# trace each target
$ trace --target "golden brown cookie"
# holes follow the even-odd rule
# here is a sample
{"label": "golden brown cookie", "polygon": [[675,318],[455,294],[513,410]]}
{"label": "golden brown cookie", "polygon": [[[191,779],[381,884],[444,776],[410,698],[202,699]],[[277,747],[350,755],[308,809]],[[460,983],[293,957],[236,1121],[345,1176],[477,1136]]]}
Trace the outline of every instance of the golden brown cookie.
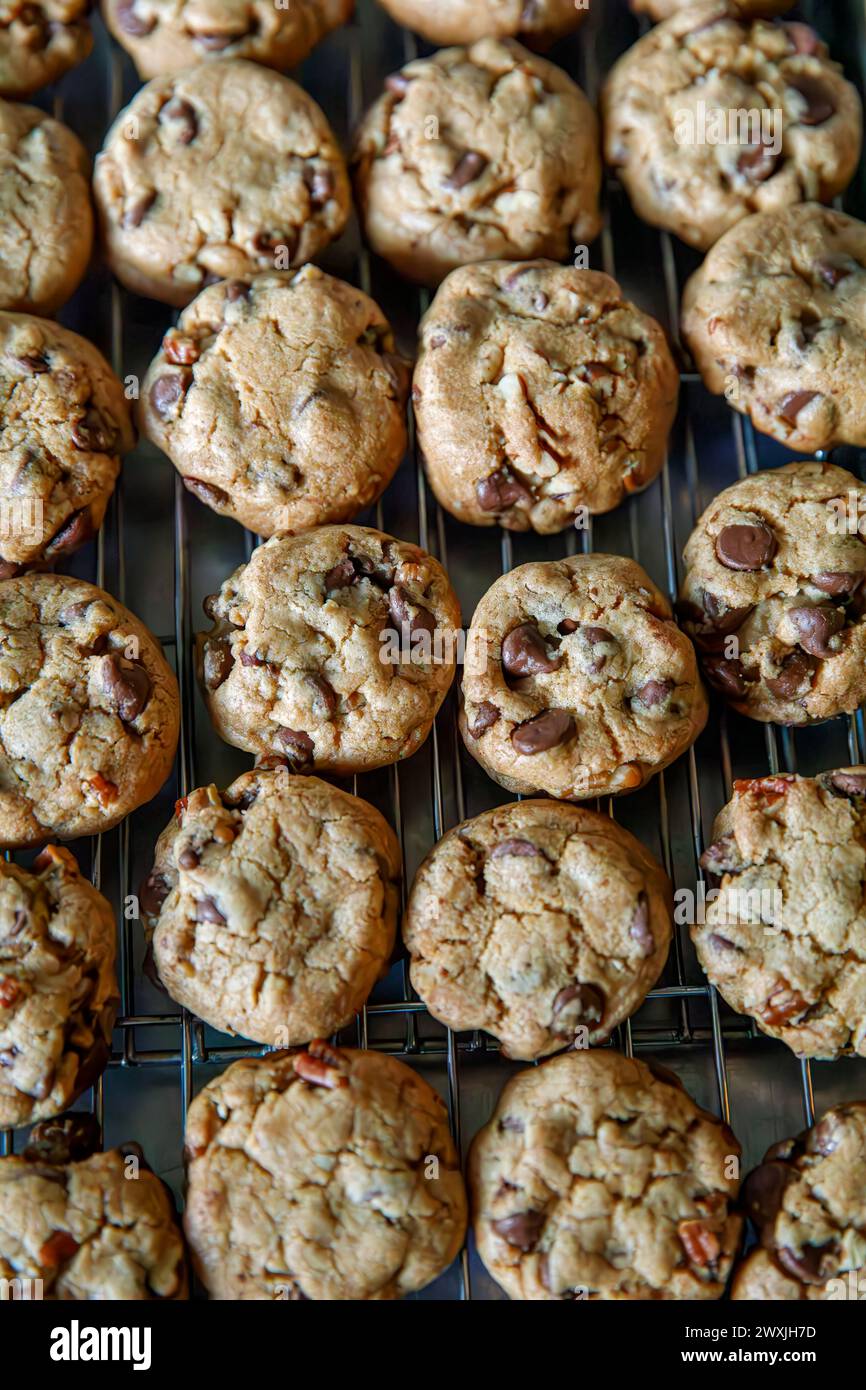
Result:
{"label": "golden brown cookie", "polygon": [[90,0],[4,0],[0,25],[0,97],[27,98],[83,61],[93,48],[93,37],[87,16]]}
{"label": "golden brown cookie", "polygon": [[[637,14],[645,14],[655,21],[667,19],[694,4],[696,0],[630,0],[631,7]],[[754,16],[763,17],[784,12],[792,8],[793,0],[733,0],[737,11],[745,17]]]}
{"label": "golden brown cookie", "polygon": [[440,46],[475,42],[486,37],[498,39],[514,38],[532,49],[546,49],[552,42],[577,28],[588,12],[589,0],[437,0],[433,5],[421,0],[380,0],[396,23],[420,34],[431,43]]}

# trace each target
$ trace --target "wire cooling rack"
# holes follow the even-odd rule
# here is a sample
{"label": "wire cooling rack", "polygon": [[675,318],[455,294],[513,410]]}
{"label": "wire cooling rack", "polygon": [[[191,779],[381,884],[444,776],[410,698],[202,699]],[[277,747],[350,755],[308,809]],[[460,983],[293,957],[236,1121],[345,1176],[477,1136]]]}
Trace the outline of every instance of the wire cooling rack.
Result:
{"label": "wire cooling rack", "polygon": [[[181,741],[173,779],[158,797],[109,834],[73,845],[81,864],[118,910],[122,1004],[109,1071],[80,1104],[94,1109],[109,1145],[131,1137],[143,1143],[154,1168],[182,1195],[181,1145],[185,1110],[198,1088],[231,1061],[268,1050],[212,1031],[159,993],[142,971],[143,941],[134,894],[149,868],[156,837],[171,816],[174,800],[205,781],[224,786],[251,762],[216,739],[191,675],[194,632],[204,625],[200,603],[251,552],[256,538],[190,499],[168,462],[145,442],[128,460],[99,540],[74,558],[72,570],[115,593],[159,635],[181,685]],[[465,527],[440,510],[427,489],[411,432],[408,456],[380,504],[358,519],[429,549],[446,566],[468,617],[494,578],[519,563],[592,549],[634,556],[672,597],[676,593],[681,550],[698,514],[717,492],[748,473],[787,461],[791,456],[706,391],[684,363],[680,411],[663,474],[651,488],[582,532],[547,538]],[[744,1145],[746,1165],[836,1100],[866,1096],[866,1063],[852,1060],[809,1067],[724,1006],[696,963],[686,926],[680,926],[660,985],[613,1041],[626,1052],[650,1051],[676,1070],[695,1099],[729,1120]],[[694,749],[638,794],[598,805],[638,835],[661,860],[678,888],[695,889],[700,880],[699,855],[735,778],[785,770],[805,772],[866,760],[863,714],[798,732],[754,724],[714,707],[708,727]],[[437,1024],[411,992],[406,962],[400,959],[342,1040],[387,1051],[417,1067],[447,1100],[455,1140],[464,1151],[515,1065],[500,1058],[494,1040],[481,1033],[456,1035]],[[408,763],[341,783],[379,807],[398,832],[404,860],[404,893],[430,846],[457,822],[509,799],[464,752],[456,730],[456,694],[452,691],[426,744]],[[355,21],[330,37],[295,76],[317,100],[344,141],[388,73],[429,49],[393,24],[373,0],[361,0]],[[678,308],[683,281],[699,263],[700,256],[636,220],[616,180],[607,179],[604,231],[591,250],[592,265],[617,276],[627,294],[659,319],[678,346]],[[167,307],[127,294],[97,265],[61,318],[100,345],[123,380],[140,380],[172,317]],[[140,85],[130,62],[97,22],[97,46],[89,62],[45,95],[42,104],[75,129],[95,154],[112,119]],[[418,319],[429,303],[428,293],[409,287],[365,251],[354,223],[322,259],[325,268],[370,292],[391,320],[403,351],[412,356]],[[595,98],[605,70],[643,29],[622,0],[592,0],[586,24],[550,54]],[[864,90],[863,5],[856,0],[818,0],[801,8]],[[452,1268],[418,1298],[503,1298],[474,1254],[471,1242]],[[843,206],[863,216],[863,170]],[[861,452],[842,449],[833,458],[863,477]],[[23,1134],[0,1133],[0,1153],[22,1146]]]}

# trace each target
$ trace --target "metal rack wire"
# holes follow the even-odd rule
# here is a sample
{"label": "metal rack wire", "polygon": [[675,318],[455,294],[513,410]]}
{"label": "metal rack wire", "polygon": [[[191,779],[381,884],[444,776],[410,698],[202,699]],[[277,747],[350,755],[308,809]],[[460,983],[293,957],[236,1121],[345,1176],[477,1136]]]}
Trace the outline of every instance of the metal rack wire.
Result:
{"label": "metal rack wire", "polygon": [[[191,665],[195,602],[227,572],[250,554],[256,538],[209,514],[188,496],[174,472],[145,446],[129,462],[97,544],[73,568],[115,593],[155,627],[177,672],[181,695],[181,735],[174,788],[89,847],[92,880],[118,904],[122,1005],[109,1072],[88,1098],[101,1124],[116,1130],[114,1079],[127,1072],[135,1082],[117,1108],[147,1146],[154,1110],[142,1108],[150,1080],[166,1076],[180,1104],[154,1165],[177,1188],[181,1182],[179,1135],[192,1094],[213,1069],[269,1049],[216,1034],[152,989],[141,976],[141,925],[129,914],[134,885],[175,795],[247,764],[222,748],[198,705]],[[640,560],[672,598],[677,590],[678,553],[697,515],[716,492],[737,478],[784,459],[777,446],[756,436],[748,422],[705,394],[695,373],[683,370],[683,403],[664,473],[648,492],[583,532],[542,539],[463,527],[442,512],[428,493],[411,428],[409,457],[369,523],[415,540],[440,558],[464,601],[522,560],[599,549],[615,550]],[[753,1114],[752,1159],[761,1156],[763,1125],[776,1139],[816,1114],[812,1072],[725,1008],[697,966],[687,934],[677,935],[663,981],[615,1040],[624,1051],[673,1052],[667,1059],[725,1120],[744,1107],[754,1086],[768,1115]],[[859,762],[866,751],[862,714],[816,731],[766,730],[718,711],[697,747],[637,796],[598,807],[650,840],[676,885],[694,888],[710,819],[728,797],[738,765],[751,774]],[[509,1068],[485,1034],[456,1035],[434,1023],[410,989],[406,961],[398,961],[344,1040],[389,1051],[422,1068],[447,1099],[455,1141],[461,1149],[484,1118]],[[456,700],[452,691],[425,747],[407,763],[346,785],[381,805],[398,834],[404,863],[404,893],[421,856],[455,823],[505,799],[464,752],[456,729]],[[414,36],[396,29],[371,0],[361,0],[359,16],[306,64],[301,78],[343,135],[379,89],[384,75],[420,52]],[[664,322],[675,343],[682,278],[698,261],[669,237],[638,225],[614,180],[607,181],[605,229],[592,251],[593,263],[619,278],[628,292]],[[144,366],[166,326],[168,311],[133,299],[103,274],[90,280],[63,319],[101,343],[119,376],[129,375],[131,354]],[[595,99],[604,69],[639,33],[622,0],[594,0],[588,23],[553,54]],[[378,298],[410,354],[417,322],[430,300],[425,291],[409,291],[369,256],[354,228],[324,263]],[[93,149],[137,85],[129,60],[102,34],[98,44],[105,99],[99,108],[71,75],[53,97],[54,114],[76,127],[68,102],[89,116]],[[500,1296],[469,1248],[427,1296],[457,1298]],[[862,6],[816,3],[804,13],[836,41],[862,20]],[[866,1094],[866,1064],[836,1063],[826,1096]],[[138,532],[151,526],[162,540],[164,565],[143,576]],[[166,589],[158,620],[142,610],[159,576]],[[776,1071],[797,1067],[797,1083],[774,1101]],[[0,1134],[0,1153],[13,1151],[13,1134]],[[732,1097],[731,1056],[735,1057],[739,1085]],[[138,601],[126,593],[135,575]],[[75,844],[82,864],[88,847]]]}

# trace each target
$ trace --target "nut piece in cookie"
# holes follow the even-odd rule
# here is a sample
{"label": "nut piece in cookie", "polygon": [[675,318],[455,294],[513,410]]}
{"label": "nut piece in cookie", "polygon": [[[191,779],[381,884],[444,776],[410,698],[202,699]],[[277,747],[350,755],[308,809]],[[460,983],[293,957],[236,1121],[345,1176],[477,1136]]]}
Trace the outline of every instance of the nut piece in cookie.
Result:
{"label": "nut piece in cookie", "polygon": [[[829,57],[827,47],[807,25],[752,17],[730,0],[698,0],[644,36],[613,66],[602,93],[605,159],[621,180],[639,216],[704,251],[750,213],[776,213],[802,201],[829,202],[846,188],[857,168],[862,141],[862,107],[858,92]],[[761,253],[761,240],[750,238],[748,250]]]}
{"label": "nut piece in cookie", "polygon": [[16,849],[39,844],[53,836],[68,840],[107,830],[156,794],[171,770],[178,736],[179,702],[177,682],[153,634],[109,594],[83,581],[63,576],[31,574],[0,581],[0,846]]}
{"label": "nut piece in cookie", "polygon": [[114,969],[116,924],[110,904],[80,873],[71,851],[51,844],[39,853],[30,870],[0,860],[0,1128],[21,1127],[61,1113],[98,1079],[109,1061],[112,1029],[120,995]]}
{"label": "nut piece in cookie", "polygon": [[379,498],[398,467],[406,446],[405,408],[409,366],[396,354],[392,330],[377,305],[366,294],[308,264],[294,274],[258,275],[248,282],[230,280],[205,288],[167,333],[141,387],[142,431],[170,457],[192,495],[264,537],[283,531],[294,534],[319,524],[347,520]]}
{"label": "nut piece in cookie", "polygon": [[455,269],[441,286],[423,320],[412,391],[418,433],[431,485],[440,503],[461,520],[480,525],[554,533],[592,513],[606,512],[653,481],[663,467],[668,433],[675,418],[679,385],[677,370],[661,327],[627,300],[609,275],[541,261],[520,263],[497,261]]}
{"label": "nut piece in cookie", "polygon": [[0,1280],[19,1281],[26,1287],[40,1287],[40,1293],[29,1295],[51,1301],[102,1301],[185,1300],[188,1296],[186,1258],[172,1193],[148,1166],[138,1145],[126,1145],[104,1152],[93,1152],[99,1137],[90,1116],[74,1114],[35,1126],[24,1154],[0,1157]]}
{"label": "nut piece in cookie", "polygon": [[11,0],[4,6],[0,35],[0,97],[26,98],[79,64],[91,53],[93,37],[88,18],[89,0]]}
{"label": "nut piece in cookie", "polygon": [[588,7],[572,0],[437,0],[434,6],[424,0],[380,0],[395,22],[421,35],[430,43],[440,46],[475,42],[484,38],[514,38],[533,50],[545,50],[557,39],[575,30],[583,21]]}
{"label": "nut piece in cookie", "polygon": [[445,1270],[462,1246],[466,1223],[465,1188],[443,1101],[410,1067],[383,1053],[335,1047],[319,1039],[301,1053],[281,1053],[235,1063],[202,1090],[189,1108],[185,1138],[189,1182],[184,1224],[196,1270],[213,1299],[295,1300],[396,1299],[424,1287]]}
{"label": "nut piece in cookie", "polygon": [[472,1143],[468,1170],[478,1251],[489,1272],[514,1300],[637,1299],[711,1300],[722,1297],[743,1224],[736,1210],[740,1146],[728,1127],[696,1105],[668,1070],[605,1051],[572,1051],[519,1073],[505,1085],[493,1116]]}
{"label": "nut piece in cookie", "polygon": [[683,302],[683,332],[706,386],[752,420],[755,428],[793,449],[808,452],[831,449],[840,444],[866,445],[866,405],[860,388],[866,336],[862,307],[866,284],[866,224],[837,211],[811,203],[746,219],[722,238],[686,285]]}
{"label": "nut piece in cookie", "polygon": [[423,743],[455,675],[461,611],[444,570],[435,559],[416,546],[359,526],[328,526],[295,537],[275,537],[259,547],[204,605],[214,627],[197,638],[197,668],[205,700],[218,733],[228,742],[260,757],[280,759],[295,771],[325,771],[347,775],[384,766],[413,754]]}
{"label": "nut piece in cookie", "polygon": [[351,18],[354,0],[294,0],[281,6],[270,0],[210,0],[204,5],[193,0],[103,0],[102,13],[110,32],[132,57],[140,77],[145,80],[217,59],[248,59],[285,72],[300,64],[327,34]]}
{"label": "nut piece in cookie", "polygon": [[800,1057],[834,1059],[849,1052],[866,1057],[866,911],[863,906],[866,871],[866,767],[831,770],[814,779],[785,774],[734,782],[734,796],[719,814],[701,864],[719,882],[718,896],[707,905],[705,922],[693,925],[691,932],[702,967],[732,1008],[753,1018],[764,1032],[782,1041]]}
{"label": "nut piece in cookie", "polygon": [[120,456],[134,446],[134,433],[122,384],[94,345],[60,325],[26,314],[0,312],[0,491],[3,523],[0,532],[0,579],[7,579],[33,566],[65,565],[73,552],[95,536],[101,524],[120,469]]}
{"label": "nut piece in cookie", "polygon": [[642,568],[629,558],[593,554],[519,566],[497,580],[478,604],[468,636],[460,727],[467,749],[495,781],[511,791],[530,795],[540,790],[567,801],[634,791],[688,749],[706,724],[707,705],[692,645],[676,627],[669,603]]}
{"label": "nut piece in cookie", "polygon": [[397,838],[380,813],[362,800],[312,777],[294,777],[284,768],[246,772],[221,793],[213,785],[196,789],[178,803],[176,814],[157,842],[153,868],[140,895],[145,926],[161,981],[172,998],[218,1029],[284,1048],[334,1033],[350,1022],[388,966],[395,938],[401,864]]}
{"label": "nut piece in cookie", "polygon": [[410,280],[433,285],[458,265],[493,259],[572,258],[574,245],[591,241],[601,228],[598,200],[601,177],[597,119],[588,99],[564,72],[510,40],[482,39],[468,47],[442,49],[430,58],[414,60],[386,80],[386,90],[365,115],[357,132],[352,159],[357,200],[366,236],[373,249]]}
{"label": "nut piece in cookie", "polygon": [[208,281],[296,267],[311,259],[342,231],[349,211],[349,185],[343,158],[327,120],[315,102],[297,84],[269,69],[241,59],[221,59],[151,80],[117,117],[95,162],[94,189],[109,265],[129,290],[180,307],[188,303]]}
{"label": "nut piece in cookie", "polygon": [[832,1106],[812,1128],[770,1147],[762,1164],[745,1177],[742,1192],[745,1209],[757,1229],[760,1244],[735,1271],[732,1295],[733,1300],[841,1300],[862,1298],[866,1271],[866,1101],[854,1101]]}
{"label": "nut piece in cookie", "polygon": [[605,816],[570,804],[526,800],[489,811],[451,830],[431,851],[416,875],[403,921],[403,936],[411,958],[411,982],[434,1016],[456,1031],[484,1029],[500,1040],[507,1056],[530,1061],[570,1046],[595,1046],[607,1040],[614,1028],[638,1009],[663,968],[671,940],[671,886],[662,869],[638,840]]}
{"label": "nut piece in cookie", "polygon": [[866,544],[858,528],[866,512],[866,489],[851,473],[825,462],[796,463],[750,475],[722,492],[702,514],[684,550],[686,572],[678,602],[681,625],[698,646],[705,679],[741,713],[760,721],[797,725],[853,711],[866,697],[866,633],[863,586],[866,575]]}

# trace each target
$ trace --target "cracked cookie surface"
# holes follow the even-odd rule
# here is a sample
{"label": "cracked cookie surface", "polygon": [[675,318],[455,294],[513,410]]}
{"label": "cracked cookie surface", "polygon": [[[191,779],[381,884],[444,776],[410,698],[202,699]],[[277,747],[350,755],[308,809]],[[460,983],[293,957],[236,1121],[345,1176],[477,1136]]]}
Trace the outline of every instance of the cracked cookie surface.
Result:
{"label": "cracked cookie surface", "polygon": [[460,727],[467,749],[497,783],[516,793],[544,792],[559,798],[575,800],[635,790],[689,748],[707,721],[707,700],[698,676],[694,648],[674,622],[669,602],[637,563],[623,557],[594,554],[520,566],[498,579],[478,604],[469,630]]}
{"label": "cracked cookie surface", "polygon": [[859,95],[828,55],[827,47],[807,25],[738,17],[738,9],[726,0],[700,0],[642,37],[613,67],[602,93],[605,157],[621,179],[638,215],[650,224],[670,230],[691,245],[705,250],[749,213],[777,211],[805,200],[828,202],[845,189],[856,171],[862,139],[862,110]]}
{"label": "cracked cookie surface", "polygon": [[350,18],[354,0],[294,0],[279,7],[269,0],[104,0],[101,8],[108,29],[132,57],[140,77],[145,80],[217,58],[248,59],[285,72],[301,63],[325,36]]}
{"label": "cracked cookie surface", "polygon": [[0,581],[0,845],[12,848],[38,844],[52,836],[71,839],[107,830],[157,793],[171,770],[178,735],[179,699],[177,683],[153,634],[118,601],[89,583],[68,577],[33,574]]}
{"label": "cracked cookie surface", "polygon": [[713,828],[713,842],[701,857],[704,868],[720,880],[719,896],[707,905],[705,924],[692,925],[691,932],[702,967],[732,1008],[755,1019],[762,1031],[781,1040],[799,1056],[833,1059],[850,1052],[866,1057],[866,913],[863,903],[866,880],[866,767],[828,771],[813,779],[784,774],[735,782],[733,798],[719,814]]}
{"label": "cracked cookie surface", "polygon": [[150,81],[117,117],[95,162],[94,191],[111,268],[127,289],[178,306],[186,305],[210,278],[227,278],[302,265],[343,230],[349,208],[349,185],[343,158],[325,116],[310,96],[285,76],[243,59],[215,61]]}
{"label": "cracked cookie surface", "polygon": [[50,845],[37,858],[31,871],[9,862],[0,862],[0,1128],[23,1126],[60,1113],[97,1079],[109,1061],[112,1028],[120,993],[114,971],[116,927],[110,904],[81,874],[70,851]]}
{"label": "cracked cookie surface", "polygon": [[686,572],[677,606],[682,625],[698,646],[705,679],[741,713],[758,720],[797,725],[855,710],[866,696],[866,628],[863,585],[866,578],[866,545],[857,528],[866,510],[866,490],[855,476],[829,463],[796,463],[750,475],[719,494],[702,515],[684,550]]}
{"label": "cracked cookie surface", "polygon": [[231,279],[205,289],[169,329],[141,387],[143,431],[171,458],[189,490],[219,513],[229,515],[261,536],[306,530],[315,525],[346,520],[379,498],[398,467],[406,446],[405,405],[409,367],[396,355],[390,327],[377,305],[361,291],[307,264],[293,276],[274,273],[243,282]]}
{"label": "cracked cookie surface", "polygon": [[0,97],[20,98],[27,97],[80,63],[89,55],[93,45],[93,38],[88,19],[89,0],[4,0],[0,16]]}
{"label": "cracked cookie surface", "polygon": [[219,734],[228,742],[258,756],[284,757],[295,770],[320,770],[349,775],[407,758],[422,745],[455,674],[461,609],[439,562],[416,546],[361,526],[322,527],[297,537],[275,537],[258,548],[204,605],[216,626],[198,637],[198,672],[208,710]]}
{"label": "cracked cookie surface", "polygon": [[105,1301],[185,1300],[188,1296],[185,1252],[171,1194],[149,1168],[138,1145],[132,1144],[68,1161],[62,1152],[66,1127],[81,1128],[90,1117],[75,1114],[53,1124],[36,1126],[24,1154],[0,1157],[0,1279],[42,1281],[41,1291],[29,1297],[55,1301]]}
{"label": "cracked cookie surface", "polygon": [[0,101],[0,307],[50,316],[71,296],[86,271],[93,240],[93,219],[89,188],[89,161],[83,145],[73,131],[35,107]]}
{"label": "cracked cookie surface", "polygon": [[671,886],[663,871],[639,841],[607,817],[576,806],[546,801],[522,801],[491,810],[451,830],[432,850],[416,875],[403,921],[403,936],[411,958],[411,982],[434,1016],[458,1032],[481,1028],[499,1038],[508,1057],[531,1060],[576,1044],[596,1046],[638,1008],[662,971],[671,939]]}
{"label": "cracked cookie surface", "polygon": [[185,1138],[189,1184],[184,1222],[196,1269],[215,1299],[394,1299],[422,1288],[446,1269],[462,1245],[466,1222],[465,1189],[443,1102],[428,1084],[406,1065],[384,1054],[312,1043],[308,1051],[237,1062],[199,1093],[189,1111]]}
{"label": "cracked cookie surface", "polygon": [[178,803],[177,813],[156,844],[154,867],[140,896],[159,974],[171,997],[214,1027],[272,1045],[291,1046],[337,1032],[352,1020],[387,967],[395,936],[401,862],[397,838],[380,813],[364,801],[315,778],[293,776],[283,769],[246,772],[221,793],[213,786],[198,788]]}
{"label": "cracked cookie surface", "polygon": [[574,244],[592,240],[601,227],[598,200],[601,176],[596,115],[585,96],[564,72],[509,40],[482,39],[468,48],[442,49],[429,59],[417,59],[386,80],[386,90],[362,119],[352,157],[357,197],[365,232],[373,249],[409,279],[434,285],[458,265],[490,259],[571,258]]}
{"label": "cracked cookie surface", "polygon": [[668,433],[675,417],[679,386],[678,374],[660,325],[624,299],[618,285],[608,275],[542,262],[516,263],[503,261],[464,267],[449,274],[423,319],[412,393],[418,435],[432,488],[443,506],[462,521],[549,533],[571,525],[584,507],[591,513],[606,512],[653,481],[663,466]]}
{"label": "cracked cookie surface", "polygon": [[489,1272],[513,1299],[717,1299],[722,1296],[743,1221],[734,1209],[740,1180],[730,1175],[741,1148],[731,1131],[711,1114],[699,1108],[669,1071],[607,1051],[572,1051],[521,1072],[506,1084],[492,1118],[474,1140],[468,1161],[477,1248]]}
{"label": "cracked cookie surface", "polygon": [[122,385],[100,352],[88,341],[60,325],[29,315],[0,312],[0,490],[6,511],[0,541],[0,579],[9,578],[31,565],[62,563],[98,531],[119,472],[121,455],[134,446],[134,432]]}
{"label": "cracked cookie surface", "polygon": [[[742,1300],[760,1298],[781,1299],[862,1298],[863,1272],[866,1268],[866,1101],[853,1101],[832,1106],[812,1128],[770,1147],[762,1164],[745,1178],[742,1191],[743,1203],[759,1234],[760,1248],[749,1255],[735,1275],[732,1298]],[[859,1283],[861,1292],[848,1292]]]}
{"label": "cracked cookie surface", "polygon": [[475,42],[486,37],[498,39],[514,38],[531,48],[545,49],[554,41],[577,28],[586,16],[586,5],[582,8],[572,0],[438,0],[435,5],[426,4],[423,0],[380,0],[396,23],[407,27],[438,46]]}
{"label": "cracked cookie surface", "polygon": [[686,285],[683,301],[682,331],[708,390],[724,395],[733,408],[749,416],[757,429],[799,452],[827,451],[842,443],[866,445],[866,412],[859,389],[866,340],[866,223],[814,203],[744,220],[722,238]]}

